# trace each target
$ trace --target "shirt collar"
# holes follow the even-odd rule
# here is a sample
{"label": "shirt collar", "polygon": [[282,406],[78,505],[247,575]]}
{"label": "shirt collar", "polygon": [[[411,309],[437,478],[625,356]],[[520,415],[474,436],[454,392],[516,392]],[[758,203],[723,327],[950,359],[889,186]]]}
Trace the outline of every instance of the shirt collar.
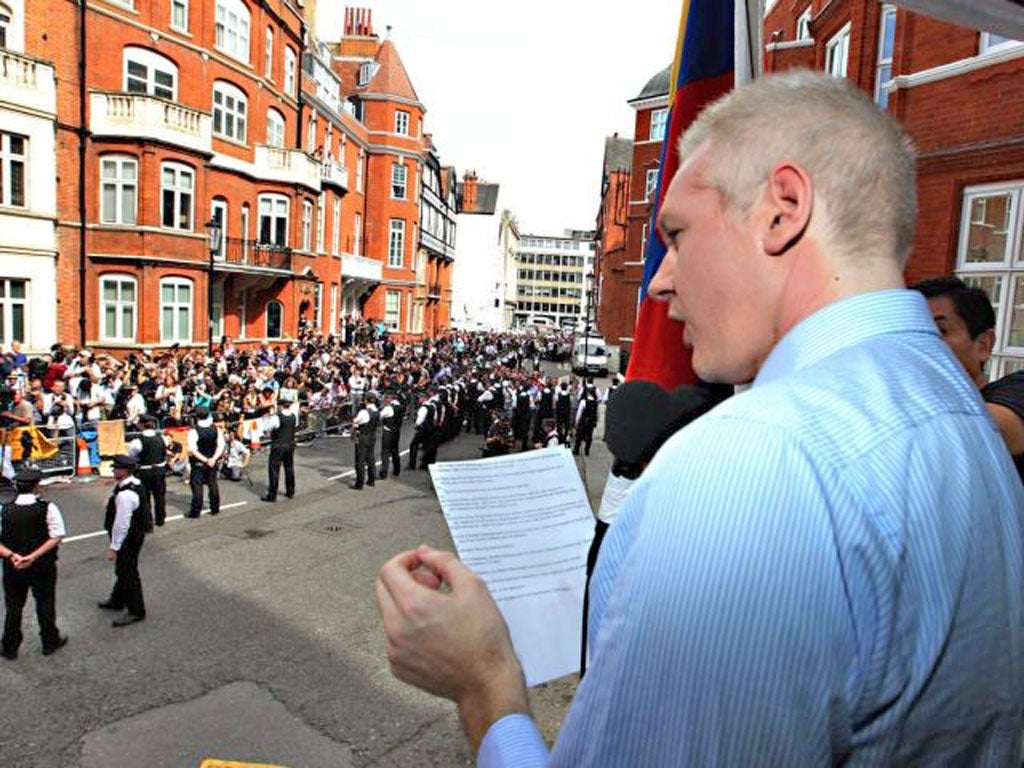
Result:
{"label": "shirt collar", "polygon": [[926,300],[919,292],[906,289],[891,289],[854,295],[831,304],[817,311],[793,327],[772,350],[756,377],[753,386],[759,386],[791,373],[818,363],[836,352],[859,344],[869,339],[897,332],[905,332],[939,335]]}
{"label": "shirt collar", "polygon": [[19,493],[15,500],[16,504],[26,505],[35,503],[38,498],[35,493]]}
{"label": "shirt collar", "polygon": [[208,417],[200,420],[196,423],[198,427],[208,427],[212,426],[213,422],[212,417]]}

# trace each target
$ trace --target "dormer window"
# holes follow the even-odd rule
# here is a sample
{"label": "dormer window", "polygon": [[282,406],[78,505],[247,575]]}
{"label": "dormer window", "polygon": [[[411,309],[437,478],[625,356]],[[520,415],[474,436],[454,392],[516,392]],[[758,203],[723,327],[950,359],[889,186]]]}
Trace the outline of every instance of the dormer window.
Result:
{"label": "dormer window", "polygon": [[375,62],[365,62],[360,67],[359,71],[358,86],[362,87],[368,84],[372,80],[376,73],[379,65]]}

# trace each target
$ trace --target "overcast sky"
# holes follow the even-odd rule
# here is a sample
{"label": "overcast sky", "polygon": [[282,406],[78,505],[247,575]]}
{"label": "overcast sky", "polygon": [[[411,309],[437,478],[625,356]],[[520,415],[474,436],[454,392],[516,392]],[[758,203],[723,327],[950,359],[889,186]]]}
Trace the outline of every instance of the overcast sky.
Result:
{"label": "overcast sky", "polygon": [[[510,209],[518,218],[522,231],[557,234],[566,228],[591,229],[597,213],[604,139],[616,132],[632,138],[635,114],[625,101],[637,95],[648,79],[671,61],[681,5],[677,0],[522,0],[500,3],[484,0],[379,0],[347,5],[372,8],[374,29],[383,38],[387,25],[421,101],[426,105],[425,130],[432,133],[444,164],[454,165],[460,174],[474,168],[482,179],[501,184],[499,207]],[[319,36],[336,40],[342,31],[344,1],[319,0]]]}

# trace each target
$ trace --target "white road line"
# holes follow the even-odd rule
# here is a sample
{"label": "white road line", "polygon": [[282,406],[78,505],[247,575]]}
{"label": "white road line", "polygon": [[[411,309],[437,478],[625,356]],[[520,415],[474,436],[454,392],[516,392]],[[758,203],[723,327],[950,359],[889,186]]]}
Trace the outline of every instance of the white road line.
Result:
{"label": "white road line", "polygon": [[[100,531],[64,538],[62,543],[69,543],[108,535],[104,529]],[[221,511],[247,505],[248,501],[242,501],[221,505]],[[184,515],[180,514],[166,517],[165,521],[170,522],[184,519]],[[209,509],[203,509],[202,514],[209,514]]]}
{"label": "white road line", "polygon": [[[332,476],[327,478],[328,481],[332,481],[340,479],[351,476],[355,474],[355,469],[351,469],[334,476]],[[399,454],[400,458],[408,455],[409,451],[407,448],[405,451],[401,451]],[[377,462],[378,466],[380,466],[381,462]]]}

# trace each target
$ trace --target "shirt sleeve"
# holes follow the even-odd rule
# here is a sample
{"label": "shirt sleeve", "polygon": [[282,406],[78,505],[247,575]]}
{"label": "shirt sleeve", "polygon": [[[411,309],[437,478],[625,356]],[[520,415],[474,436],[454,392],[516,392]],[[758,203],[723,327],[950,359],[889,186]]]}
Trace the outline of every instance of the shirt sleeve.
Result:
{"label": "shirt sleeve", "polygon": [[126,445],[127,455],[134,458],[141,454],[142,448],[141,440],[137,439],[133,439]]}
{"label": "shirt sleeve", "polygon": [[115,502],[116,516],[112,527],[110,548],[114,550],[119,551],[127,535],[131,521],[132,514],[139,505],[139,501],[137,491],[135,494],[119,493],[116,498]]}
{"label": "shirt sleeve", "polygon": [[197,433],[194,429],[190,429],[186,437],[187,449],[189,454],[198,453],[198,444],[197,446],[198,437]]}
{"label": "shirt sleeve", "polygon": [[548,764],[548,751],[536,724],[529,716],[522,714],[512,714],[504,717],[491,725],[482,742],[477,757],[477,768],[542,768]]}
{"label": "shirt sleeve", "polygon": [[66,529],[64,520],[57,506],[51,502],[48,504],[46,521],[47,523],[48,534],[50,538],[62,538],[66,536]]}
{"label": "shirt sleeve", "polygon": [[225,442],[223,430],[217,429],[217,438],[216,447],[213,459],[219,459],[223,455],[225,448]]}
{"label": "shirt sleeve", "polygon": [[360,410],[354,420],[354,424],[357,426],[369,423],[370,419],[368,410],[364,408]]}
{"label": "shirt sleeve", "polygon": [[426,407],[421,406],[418,410],[416,419],[415,426],[419,426],[423,424],[425,420],[427,415],[427,411]]}

